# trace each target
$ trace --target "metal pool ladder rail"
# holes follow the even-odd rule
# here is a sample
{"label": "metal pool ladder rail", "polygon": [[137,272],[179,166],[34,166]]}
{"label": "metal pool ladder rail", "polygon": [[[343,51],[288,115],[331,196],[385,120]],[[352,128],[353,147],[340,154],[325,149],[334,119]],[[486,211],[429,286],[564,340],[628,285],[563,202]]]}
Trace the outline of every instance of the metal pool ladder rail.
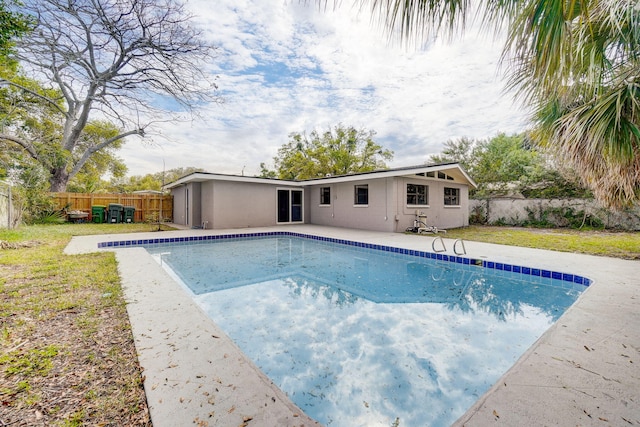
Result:
{"label": "metal pool ladder rail", "polygon": [[[464,243],[465,242],[461,239],[456,239],[453,246],[453,250],[456,255],[466,255],[466,249]],[[461,252],[458,252],[457,247],[458,243],[460,243],[462,250]]]}
{"label": "metal pool ladder rail", "polygon": [[[441,252],[445,252],[447,250],[443,239],[441,236],[436,236],[432,241],[432,250],[437,253]],[[442,248],[436,249],[436,242],[439,241],[441,245],[441,247]]]}

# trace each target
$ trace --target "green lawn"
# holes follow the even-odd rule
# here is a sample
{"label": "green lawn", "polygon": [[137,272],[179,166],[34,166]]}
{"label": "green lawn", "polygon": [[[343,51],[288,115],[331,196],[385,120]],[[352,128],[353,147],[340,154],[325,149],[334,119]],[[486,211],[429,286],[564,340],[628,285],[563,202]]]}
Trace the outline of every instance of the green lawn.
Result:
{"label": "green lawn", "polygon": [[628,259],[640,259],[640,232],[617,232],[595,231],[583,231],[564,229],[543,229],[489,226],[470,226],[470,227],[448,230],[445,237],[464,240],[527,247],[605,256]]}

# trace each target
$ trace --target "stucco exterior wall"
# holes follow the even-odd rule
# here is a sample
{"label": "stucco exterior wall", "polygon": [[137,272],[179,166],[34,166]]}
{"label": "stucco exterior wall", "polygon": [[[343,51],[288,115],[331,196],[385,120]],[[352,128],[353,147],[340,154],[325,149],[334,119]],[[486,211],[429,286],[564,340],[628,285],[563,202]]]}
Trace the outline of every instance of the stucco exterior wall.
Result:
{"label": "stucco exterior wall", "polygon": [[206,229],[210,229],[214,228],[215,221],[214,220],[214,187],[216,184],[212,181],[207,182],[203,182],[201,186],[201,219],[202,227]]}
{"label": "stucco exterior wall", "polygon": [[208,187],[207,205],[203,207],[203,219],[210,222],[212,228],[236,228],[270,226],[276,225],[276,187],[272,185],[264,185],[249,183],[216,181]]}
{"label": "stucco exterior wall", "polygon": [[173,222],[180,225],[186,225],[187,218],[186,217],[186,211],[185,207],[186,203],[186,186],[182,186],[171,189],[171,193],[173,197]]}
{"label": "stucco exterior wall", "polygon": [[189,210],[189,221],[187,224],[193,227],[197,227],[201,225],[201,182],[195,182],[189,185],[189,196],[188,203],[190,203]]}
{"label": "stucco exterior wall", "polygon": [[[306,209],[309,214],[309,223],[320,225],[380,231],[395,231],[393,204],[395,197],[392,177],[382,179],[364,180],[356,182],[339,183],[323,185],[316,185],[306,188],[310,201]],[[368,185],[368,205],[355,205],[354,201],[355,193],[355,185]],[[331,187],[331,206],[320,206],[320,187]]]}
{"label": "stucco exterior wall", "polygon": [[[306,194],[306,210],[308,214],[308,222],[312,224],[325,225],[329,225],[333,223],[333,219],[335,215],[335,204],[334,199],[336,199],[336,184],[328,184],[323,186],[314,186],[306,187],[305,196]],[[320,205],[320,187],[329,187],[331,196],[331,205]]]}
{"label": "stucco exterior wall", "polygon": [[[277,189],[289,189],[302,190],[298,188],[265,184],[218,181],[210,181],[202,184],[202,223],[207,228],[226,228],[265,227],[277,224]],[[307,222],[308,213],[303,212],[303,222]],[[305,193],[303,205],[307,205],[308,197]]]}
{"label": "stucco exterior wall", "polygon": [[197,182],[194,182],[172,189],[172,194],[174,198],[173,207],[173,220],[175,224],[194,226],[199,226],[201,222],[201,183]]}
{"label": "stucco exterior wall", "polygon": [[[396,192],[398,194],[396,207],[397,213],[398,225],[396,231],[404,231],[407,227],[411,227],[415,218],[416,210],[424,212],[427,216],[426,225],[433,225],[440,229],[452,228],[456,228],[469,225],[469,209],[468,186],[453,182],[419,177],[415,177],[401,177],[396,180],[397,185]],[[428,185],[428,205],[407,205],[407,184]],[[444,206],[444,191],[445,187],[459,189],[460,199],[460,204],[457,206]]]}
{"label": "stucco exterior wall", "polygon": [[[302,190],[299,188],[262,184],[224,181],[208,181],[200,183],[192,183],[171,189],[174,197],[174,223],[212,229],[273,226],[277,224],[277,211],[276,206],[278,189],[289,189]],[[309,199],[304,193],[303,204],[305,208]],[[304,212],[303,219],[307,223],[308,213]]]}

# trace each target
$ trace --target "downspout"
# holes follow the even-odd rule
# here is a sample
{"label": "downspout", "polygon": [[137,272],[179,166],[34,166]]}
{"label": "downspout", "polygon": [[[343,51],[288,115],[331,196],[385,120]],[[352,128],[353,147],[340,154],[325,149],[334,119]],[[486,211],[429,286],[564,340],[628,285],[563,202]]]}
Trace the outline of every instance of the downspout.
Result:
{"label": "downspout", "polygon": [[385,218],[385,222],[388,221],[388,179],[390,178],[385,178]]}
{"label": "downspout", "polygon": [[335,189],[335,185],[331,185],[333,186],[330,186],[330,194],[333,199],[334,200],[330,200],[332,209],[332,220],[335,220],[335,202],[337,199],[337,193],[336,195],[334,191]]}
{"label": "downspout", "polygon": [[398,195],[400,192],[398,187],[401,185],[404,185],[404,180],[401,184],[398,179],[395,179],[394,182],[395,189],[394,208],[394,232],[398,232],[398,227],[400,219],[399,214],[400,208],[399,210],[398,203]]}

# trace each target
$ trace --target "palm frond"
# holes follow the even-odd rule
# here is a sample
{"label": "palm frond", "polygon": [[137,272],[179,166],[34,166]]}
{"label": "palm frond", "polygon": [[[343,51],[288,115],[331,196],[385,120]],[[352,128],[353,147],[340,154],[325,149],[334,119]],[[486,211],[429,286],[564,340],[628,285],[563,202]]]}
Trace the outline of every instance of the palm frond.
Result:
{"label": "palm frond", "polygon": [[384,27],[391,33],[398,31],[403,40],[419,42],[426,40],[437,35],[451,36],[464,28],[467,20],[467,14],[470,9],[470,0],[358,0],[362,7],[370,7],[374,16],[379,16]]}
{"label": "palm frond", "polygon": [[640,201],[640,8],[638,0],[482,0],[472,4],[471,0],[357,0],[362,6],[369,5],[376,16],[380,16],[389,31],[399,31],[404,38],[414,40],[444,33],[451,34],[464,26],[472,7],[479,7],[485,28],[497,31],[505,26],[508,30],[508,40],[504,48],[501,64],[507,75],[507,87],[514,90],[521,102],[533,112],[534,132],[538,141],[554,148],[561,158],[572,164],[597,198],[609,206],[619,207]]}
{"label": "palm frond", "polygon": [[583,183],[594,193],[597,198],[609,206],[619,208],[631,205],[637,200],[640,194],[640,84],[624,84],[614,88],[601,88],[601,95],[582,103],[563,106],[562,100],[550,100],[539,108],[537,118],[538,132],[537,139],[556,151],[557,156],[581,173]]}

